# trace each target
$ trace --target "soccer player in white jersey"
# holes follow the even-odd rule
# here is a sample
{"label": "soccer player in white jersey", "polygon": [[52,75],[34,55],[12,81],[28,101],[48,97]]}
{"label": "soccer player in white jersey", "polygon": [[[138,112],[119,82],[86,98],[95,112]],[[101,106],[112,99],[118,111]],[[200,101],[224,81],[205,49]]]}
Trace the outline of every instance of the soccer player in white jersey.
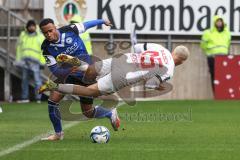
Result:
{"label": "soccer player in white jersey", "polygon": [[87,63],[83,62],[76,58],[63,54],[59,55],[57,58],[57,63],[67,63],[75,66],[74,70],[80,70],[85,72],[85,77],[91,77],[95,76],[98,82],[87,87],[78,85],[70,84],[57,84],[51,81],[49,81],[42,86],[39,91],[42,92],[49,90],[55,90],[63,93],[70,94],[85,96],[92,96],[97,97],[103,95],[111,94],[127,86],[129,86],[139,82],[143,80],[147,80],[152,78],[157,77],[161,83],[170,79],[173,75],[175,66],[182,64],[189,56],[190,54],[189,50],[184,46],[178,46],[174,49],[172,53],[168,50],[162,46],[157,44],[151,43],[147,43],[143,44],[138,44],[134,46],[136,53],[128,53],[120,55],[114,58],[106,59],[100,62],[96,62],[96,63],[92,65],[88,65]]}

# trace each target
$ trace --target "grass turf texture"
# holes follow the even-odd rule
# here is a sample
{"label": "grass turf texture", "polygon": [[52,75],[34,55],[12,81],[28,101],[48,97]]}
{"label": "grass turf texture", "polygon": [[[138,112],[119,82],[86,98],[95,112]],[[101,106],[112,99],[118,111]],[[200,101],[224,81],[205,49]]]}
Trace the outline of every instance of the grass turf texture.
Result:
{"label": "grass turf texture", "polygon": [[[65,131],[65,137],[63,141],[53,142],[43,142],[39,141],[31,145],[4,156],[0,157],[1,160],[11,160],[15,159],[20,160],[66,160],[113,159],[177,159],[193,160],[200,159],[215,159],[219,160],[234,159],[239,159],[240,155],[240,110],[239,101],[156,101],[154,102],[138,102],[135,107],[130,107],[126,105],[119,107],[119,113],[122,118],[122,125],[120,131],[116,132],[113,131],[107,119],[95,120],[85,122],[81,122]],[[3,111],[0,115],[0,152],[10,147],[23,142],[41,134],[46,133],[52,129],[48,118],[47,107],[47,103],[39,104],[29,103],[31,104],[2,104]],[[90,130],[97,125],[104,125],[110,130],[111,134],[110,142],[107,144],[92,144],[89,137]],[[81,111],[77,101],[70,109],[75,112]],[[65,124],[70,122],[63,122]]]}

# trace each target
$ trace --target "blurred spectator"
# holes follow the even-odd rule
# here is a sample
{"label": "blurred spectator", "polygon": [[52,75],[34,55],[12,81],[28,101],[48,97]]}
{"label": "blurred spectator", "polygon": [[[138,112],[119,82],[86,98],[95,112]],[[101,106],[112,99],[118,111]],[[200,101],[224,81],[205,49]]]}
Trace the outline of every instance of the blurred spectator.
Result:
{"label": "blurred spectator", "polygon": [[[88,31],[86,31],[80,35],[80,37],[84,43],[85,46],[88,54],[91,55],[93,54],[92,49],[92,47],[90,35]],[[74,15],[70,20],[71,25],[73,23],[82,23],[82,17],[78,15]]]}
{"label": "blurred spectator", "polygon": [[229,49],[231,41],[231,35],[229,30],[222,17],[215,15],[213,19],[213,25],[211,29],[209,29],[205,30],[202,36],[201,47],[205,53],[207,57],[208,64],[209,70],[211,77],[212,88],[214,92],[214,57],[217,55],[226,55],[229,53]]}
{"label": "blurred spectator", "polygon": [[36,24],[34,20],[29,20],[26,25],[26,30],[22,31],[18,40],[16,52],[16,64],[22,68],[22,89],[21,100],[16,101],[19,103],[28,103],[29,101],[29,77],[31,73],[33,74],[35,83],[35,98],[38,104],[41,102],[41,95],[37,93],[39,88],[42,84],[42,81],[40,75],[40,67],[41,67],[45,64],[45,60],[42,54],[41,47],[41,45],[44,39],[43,35],[42,35],[38,29]]}

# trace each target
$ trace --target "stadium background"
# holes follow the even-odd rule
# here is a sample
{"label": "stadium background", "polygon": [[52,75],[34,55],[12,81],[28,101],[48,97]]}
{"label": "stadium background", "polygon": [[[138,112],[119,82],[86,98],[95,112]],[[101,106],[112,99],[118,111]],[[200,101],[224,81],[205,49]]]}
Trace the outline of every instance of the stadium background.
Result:
{"label": "stadium background", "polygon": [[[21,83],[20,70],[13,65],[16,41],[27,19],[34,19],[38,22],[51,11],[43,9],[45,5],[50,5],[51,0],[0,0],[0,103],[0,160],[11,160],[15,159],[22,160],[42,159],[47,160],[64,159],[112,159],[144,159],[177,159],[213,159],[221,160],[234,159],[238,160],[240,155],[239,149],[240,129],[239,125],[240,119],[239,100],[214,101],[211,89],[210,78],[208,71],[206,59],[199,45],[202,32],[196,29],[196,25],[189,31],[179,31],[176,25],[174,31],[169,31],[168,20],[169,14],[166,14],[165,31],[158,32],[156,25],[156,30],[150,34],[137,32],[137,42],[155,42],[170,48],[180,44],[187,46],[192,53],[190,59],[183,65],[177,68],[172,82],[174,88],[172,92],[158,97],[153,97],[154,101],[141,98],[134,107],[120,102],[118,110],[122,123],[119,132],[114,132],[107,119],[84,121],[63,121],[65,136],[64,140],[52,143],[39,140],[53,131],[48,115],[46,101],[39,104],[32,102],[27,104],[9,103],[9,101],[20,99]],[[132,5],[131,11],[137,6],[145,3],[144,7],[155,5],[173,5],[176,10],[175,15],[175,24],[178,25],[178,13],[180,4],[186,7],[192,7],[197,20],[206,13],[204,9],[200,12],[199,8],[203,6],[209,7],[212,16],[219,6],[221,11],[225,11],[227,23],[234,22],[231,48],[230,53],[237,56],[240,52],[239,35],[240,0],[223,0],[215,1],[203,0],[199,1],[195,0],[146,0],[86,0],[92,5],[87,5],[90,20],[97,18],[97,11],[89,8],[98,6],[100,2],[109,3],[115,7]],[[128,14],[126,20],[124,33],[110,33],[106,30],[91,29],[94,54],[103,59],[121,53],[130,52],[130,32],[131,24],[126,22],[132,19]],[[90,129],[98,125],[105,125],[110,131],[111,137],[109,144],[98,145],[91,143],[89,136]],[[82,113],[78,101],[62,101],[60,105],[71,104],[71,108],[68,108],[74,118]],[[119,21],[122,16],[117,16],[114,9],[112,9],[115,22]],[[186,10],[184,19],[185,25],[190,21]],[[237,65],[233,73],[239,76]],[[231,57],[225,57],[227,62],[231,63]],[[230,86],[238,82],[229,81]],[[48,74],[47,68],[44,72],[46,78]],[[238,63],[239,56],[234,63]],[[66,0],[57,0],[62,3]],[[113,51],[112,44],[116,47]],[[150,28],[144,28],[145,32]],[[97,99],[96,104],[101,103]],[[85,0],[78,0],[79,3]]]}
{"label": "stadium background", "polygon": [[[157,99],[212,99],[213,95],[211,91],[210,78],[208,71],[206,59],[199,46],[201,33],[191,35],[191,31],[182,31],[181,35],[179,33],[163,34],[164,30],[160,34],[156,34],[157,29],[153,34],[137,34],[138,42],[153,42],[161,44],[169,48],[174,48],[174,46],[181,44],[187,46],[192,53],[190,58],[184,66],[177,68],[173,80],[170,80],[174,87],[173,91],[163,96],[157,97]],[[44,1],[38,0],[3,0],[0,12],[1,17],[0,24],[0,38],[1,58],[0,62],[1,66],[0,73],[0,90],[5,90],[4,92],[0,92],[0,100],[18,99],[20,95],[20,77],[16,76],[18,71],[13,67],[11,61],[8,66],[12,72],[16,70],[11,76],[10,81],[5,68],[7,60],[2,57],[7,56],[2,52],[6,51],[10,55],[15,56],[15,44],[20,31],[23,28],[25,20],[33,18],[38,22],[50,11],[44,12]],[[124,42],[130,42],[129,35],[129,31],[124,34],[119,34],[104,32],[98,31],[97,33],[92,32],[93,51],[96,56],[103,59],[118,53],[130,52],[129,43],[121,43]],[[240,49],[239,44],[238,37],[234,34],[230,52],[232,54],[238,54]],[[115,50],[106,50],[106,42],[114,42],[116,46]],[[97,1],[87,1],[88,6],[94,5],[92,6],[97,6]],[[231,1],[221,1],[231,5],[228,3],[234,3],[234,7],[237,8],[237,1]],[[188,6],[190,2],[180,0],[179,3],[183,3],[184,7]],[[103,6],[108,2],[113,4],[113,1],[101,1]],[[235,30],[238,30],[238,20],[235,23]],[[126,23],[125,28],[131,28],[131,24]],[[166,10],[165,19],[169,18],[168,10],[167,12]],[[114,16],[116,22],[120,21],[119,17]],[[239,16],[236,9],[235,18],[235,20]],[[165,29],[167,33],[170,27],[166,25]],[[93,12],[93,9],[89,9],[87,8],[87,12]],[[107,17],[106,13],[101,15],[106,17]],[[159,13],[156,13],[156,17],[158,18]],[[51,3],[46,1],[48,6]],[[131,4],[130,0],[127,5]],[[206,2],[203,0],[202,5]],[[8,12],[9,14],[9,23],[8,20]],[[175,8],[180,4],[176,4]],[[97,18],[96,14],[93,18]],[[213,10],[211,14],[215,13]],[[8,36],[8,29],[10,33]],[[94,13],[98,13],[95,10]],[[158,26],[154,27],[158,29]]]}

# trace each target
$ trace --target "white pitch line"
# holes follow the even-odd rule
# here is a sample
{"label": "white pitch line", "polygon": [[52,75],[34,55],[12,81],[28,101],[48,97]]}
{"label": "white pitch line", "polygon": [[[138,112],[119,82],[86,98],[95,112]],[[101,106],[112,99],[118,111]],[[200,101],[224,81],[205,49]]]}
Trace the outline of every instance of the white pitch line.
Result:
{"label": "white pitch line", "polygon": [[[0,157],[1,157],[16,151],[21,150],[21,149],[31,145],[39,141],[40,141],[41,138],[46,136],[52,132],[50,130],[48,133],[39,135],[34,137],[34,138],[31,139],[15,145],[11,147],[9,147],[9,148],[2,151],[0,151]],[[77,121],[79,122],[72,122],[67,124],[63,126],[64,130],[68,129],[80,123],[82,121]],[[124,104],[122,101],[117,107],[118,107]]]}
{"label": "white pitch line", "polygon": [[[11,147],[9,147],[9,148],[2,151],[0,151],[0,157],[4,156],[11,153],[19,150],[26,147],[39,141],[40,141],[41,138],[45,136],[46,136],[51,133],[50,130],[47,134],[43,134],[36,136],[35,137],[31,139],[15,145]],[[65,125],[64,126],[63,128],[66,129],[68,129],[78,124],[79,123],[81,122],[79,121],[77,122],[72,122]]]}

